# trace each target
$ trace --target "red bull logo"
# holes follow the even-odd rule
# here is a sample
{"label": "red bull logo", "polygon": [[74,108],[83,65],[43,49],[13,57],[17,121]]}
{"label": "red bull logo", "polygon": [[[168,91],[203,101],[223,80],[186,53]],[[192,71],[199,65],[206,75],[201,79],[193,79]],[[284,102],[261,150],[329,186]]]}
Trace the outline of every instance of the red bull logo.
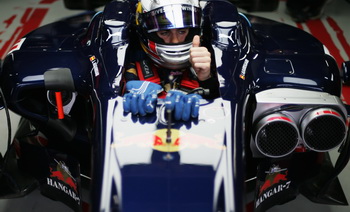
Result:
{"label": "red bull logo", "polygon": [[55,178],[65,183],[66,184],[76,192],[77,192],[77,185],[75,181],[75,180],[66,173],[62,172],[62,170],[53,171],[53,170],[50,166],[50,176],[51,178]]}
{"label": "red bull logo", "polygon": [[264,182],[259,188],[257,194],[257,198],[255,204],[256,209],[262,202],[263,202],[267,199],[273,196],[289,189],[291,181],[288,178],[288,173],[287,169],[281,169],[277,166],[273,165],[269,171],[268,171]]}
{"label": "red bull logo", "polygon": [[184,149],[195,149],[201,147],[220,150],[224,150],[226,147],[223,143],[223,139],[220,137],[207,137],[187,132],[183,132],[177,129],[170,129],[171,131],[170,139],[168,138],[167,133],[168,129],[159,129],[154,132],[149,133],[145,133],[133,136],[121,138],[116,142],[112,144],[112,148],[122,148],[126,147],[135,146],[144,148],[148,148],[150,147],[156,150],[164,152],[176,152],[180,151]]}
{"label": "red bull logo", "polygon": [[166,140],[167,140],[167,129],[160,129],[162,130],[157,130],[154,136],[154,139],[153,148],[156,150],[164,152],[176,152],[180,150],[180,141],[179,130],[173,129],[171,129],[171,135],[168,143]]}
{"label": "red bull logo", "polygon": [[281,182],[282,181],[286,181],[288,180],[286,176],[287,176],[287,174],[275,173],[269,176],[269,177],[260,188],[259,191],[259,195],[260,195],[269,188],[274,185]]}
{"label": "red bull logo", "polygon": [[213,149],[224,150],[226,147],[222,144],[222,140],[218,140],[209,138],[202,136],[190,133],[180,133],[180,131],[176,129],[171,129],[171,137],[170,142],[168,141],[167,143],[167,129],[161,129],[156,131],[155,136],[153,147],[153,149],[155,149],[159,151],[168,152],[175,152],[179,151],[183,149],[193,149],[201,147],[204,147]]}
{"label": "red bull logo", "polygon": [[48,178],[47,179],[47,185],[48,185],[63,192],[67,195],[69,196],[80,204],[80,198],[78,194],[77,182],[75,180],[71,175],[69,171],[67,166],[65,166],[63,162],[58,162],[57,166],[55,171],[54,168],[50,167],[50,174]]}

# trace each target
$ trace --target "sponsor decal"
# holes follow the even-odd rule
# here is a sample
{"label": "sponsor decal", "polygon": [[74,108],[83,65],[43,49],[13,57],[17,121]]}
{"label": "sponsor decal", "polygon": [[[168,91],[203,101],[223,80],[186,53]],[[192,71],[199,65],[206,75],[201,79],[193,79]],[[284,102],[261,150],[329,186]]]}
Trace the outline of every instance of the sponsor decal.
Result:
{"label": "sponsor decal", "polygon": [[61,191],[67,195],[78,204],[80,204],[80,199],[77,187],[77,183],[75,179],[71,174],[68,168],[63,161],[56,161],[58,166],[54,167],[50,167],[50,174],[48,178],[47,176],[47,185],[53,188]]}
{"label": "sponsor decal", "polygon": [[248,67],[249,60],[245,59],[243,64],[242,67],[241,72],[239,76],[241,79],[245,80],[247,65]]}
{"label": "sponsor decal", "polygon": [[171,136],[170,141],[167,142],[167,129],[160,129],[162,130],[157,130],[154,137],[153,149],[164,152],[175,152],[179,151],[180,147],[180,141],[179,130],[173,129],[171,131]]}
{"label": "sponsor decal", "polygon": [[144,78],[146,79],[150,78],[154,76],[154,74],[147,60],[142,60],[141,63],[141,68]]}
{"label": "sponsor decal", "polygon": [[265,180],[262,185],[259,186],[258,193],[255,204],[255,208],[257,208],[266,200],[274,196],[275,195],[287,190],[290,188],[291,181],[288,178],[288,170],[286,169],[282,169],[277,165],[272,165],[272,166],[269,171],[266,172],[266,175]]}
{"label": "sponsor decal", "polygon": [[[184,73],[181,71],[175,71],[171,70],[170,73],[170,75],[175,76],[180,76]],[[194,70],[193,67],[191,70],[195,71]]]}
{"label": "sponsor decal", "polygon": [[203,136],[187,132],[183,132],[177,129],[171,129],[171,139],[167,139],[167,129],[159,129],[152,133],[144,133],[128,137],[121,137],[124,135],[118,135],[117,141],[112,144],[111,146],[118,149],[133,146],[144,148],[152,148],[159,151],[166,152],[177,152],[183,149],[194,149],[202,147],[220,150],[224,150],[226,147],[221,139],[210,138]]}
{"label": "sponsor decal", "polygon": [[42,173],[38,178],[40,185],[40,191],[42,195],[56,201],[59,201],[66,205],[75,211],[81,211],[82,203],[81,198],[80,173],[79,162],[74,158],[67,155],[63,153],[50,150],[46,148],[41,148],[44,152],[45,156],[40,159],[43,163],[41,167]]}
{"label": "sponsor decal", "polygon": [[174,151],[178,151],[184,149],[194,149],[202,147],[220,150],[224,150],[226,147],[221,139],[217,140],[218,139],[208,138],[204,136],[192,133],[186,132],[188,133],[181,132],[176,129],[171,129],[171,141],[167,143],[167,130],[165,129],[156,130],[153,148],[157,150],[167,152]]}
{"label": "sponsor decal", "polygon": [[95,56],[91,56],[89,59],[93,66],[94,73],[95,77],[99,76],[98,62]]}

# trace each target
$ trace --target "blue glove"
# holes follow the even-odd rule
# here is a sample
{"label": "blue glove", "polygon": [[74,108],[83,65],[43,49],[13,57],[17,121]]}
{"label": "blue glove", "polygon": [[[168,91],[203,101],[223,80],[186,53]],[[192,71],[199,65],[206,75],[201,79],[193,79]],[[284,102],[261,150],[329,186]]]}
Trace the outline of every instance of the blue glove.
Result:
{"label": "blue glove", "polygon": [[191,118],[189,117],[196,118],[197,118],[199,114],[199,102],[202,98],[200,95],[196,94],[186,94],[180,91],[179,91],[172,90],[167,93],[167,95],[165,99],[165,106],[166,110],[169,110],[174,111],[174,116],[176,120],[182,120],[187,121]]}
{"label": "blue glove", "polygon": [[125,112],[129,112],[131,111],[133,115],[139,114],[142,116],[146,115],[148,113],[153,113],[155,109],[156,99],[157,101],[157,95],[162,89],[160,85],[147,81],[141,81],[136,80],[132,81],[128,81],[126,85],[126,90],[130,93],[126,93],[123,98],[123,102],[124,110]]}

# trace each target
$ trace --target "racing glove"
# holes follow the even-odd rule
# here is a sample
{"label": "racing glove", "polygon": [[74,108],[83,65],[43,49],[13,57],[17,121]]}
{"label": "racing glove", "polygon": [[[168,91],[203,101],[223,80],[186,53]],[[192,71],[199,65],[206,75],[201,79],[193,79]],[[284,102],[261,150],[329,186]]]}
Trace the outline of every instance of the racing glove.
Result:
{"label": "racing glove", "polygon": [[124,111],[127,112],[131,112],[135,115],[138,114],[142,116],[146,115],[148,113],[153,113],[155,109],[155,106],[157,98],[157,94],[162,91],[162,89],[160,85],[147,81],[145,81],[133,80],[126,83],[126,90],[129,92],[124,95],[123,99],[123,103]]}
{"label": "racing glove", "polygon": [[199,102],[202,98],[200,95],[196,94],[186,94],[180,91],[172,90],[167,93],[167,95],[165,99],[165,106],[166,110],[169,110],[174,111],[174,117],[176,120],[180,120],[187,121],[192,117],[193,118],[197,118],[199,114]]}

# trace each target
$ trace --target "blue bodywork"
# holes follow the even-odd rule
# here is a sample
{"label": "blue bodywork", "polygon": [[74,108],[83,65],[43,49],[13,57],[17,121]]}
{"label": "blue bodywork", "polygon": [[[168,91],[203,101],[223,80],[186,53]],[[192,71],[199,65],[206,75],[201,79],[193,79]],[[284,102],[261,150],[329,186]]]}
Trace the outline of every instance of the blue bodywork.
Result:
{"label": "blue bodywork", "polygon": [[[233,4],[225,1],[205,1],[202,13],[202,42],[212,53],[220,85],[220,98],[201,101],[199,118],[185,122],[171,122],[171,143],[166,143],[164,137],[169,126],[161,100],[159,100],[156,113],[143,117],[134,116],[123,112],[122,102],[124,61],[130,43],[135,41],[134,12],[137,1],[114,1],[106,5],[104,12],[88,12],[41,27],[26,35],[20,49],[9,53],[2,64],[0,79],[1,88],[4,94],[3,100],[9,109],[23,117],[5,161],[17,161],[18,171],[7,171],[16,177],[25,171],[28,181],[19,183],[19,189],[6,189],[0,194],[4,197],[28,195],[30,191],[39,186],[43,195],[62,201],[76,211],[82,210],[82,202],[88,202],[92,211],[244,211],[251,200],[255,205],[255,211],[261,211],[294,198],[300,192],[314,202],[346,205],[347,201],[337,182],[337,177],[349,160],[349,138],[347,128],[344,124],[340,142],[335,145],[341,151],[336,167],[329,166],[328,151],[312,151],[318,148],[303,143],[300,138],[294,152],[280,157],[259,152],[255,146],[254,138],[262,116],[278,111],[287,111],[280,114],[301,118],[310,111],[321,108],[323,103],[345,124],[350,112],[349,107],[340,101],[342,82],[346,75],[342,78],[336,62],[319,41],[308,33],[287,25],[258,17],[241,14]],[[65,194],[54,195],[48,187],[54,185],[50,179],[54,179],[50,161],[64,161],[79,188],[73,196],[69,190],[69,197],[60,197]],[[260,181],[264,182],[266,173],[281,173],[286,169],[295,174],[279,182],[291,184],[291,189],[279,189],[269,196],[264,195]],[[59,119],[52,93],[58,91],[63,92],[65,119]],[[46,78],[48,70],[56,78],[67,73],[61,70],[70,70],[62,82],[51,86]],[[259,100],[270,92],[274,95],[288,93],[283,102],[277,103],[268,98],[263,101]],[[317,96],[315,102],[300,100],[297,93],[311,97]],[[319,182],[318,188],[308,188],[304,182]],[[326,173],[320,181],[315,178],[324,168]],[[0,183],[5,185],[8,179],[2,175]],[[339,190],[334,197],[328,188]],[[317,102],[320,95],[324,97],[326,103]],[[65,81],[73,81],[74,85],[66,86]],[[266,172],[277,165],[276,172]],[[89,194],[87,199],[82,198],[84,191]],[[73,200],[68,199],[76,195],[80,197]],[[9,169],[5,162],[4,171]],[[304,173],[310,166],[314,168]],[[310,162],[302,164],[305,159]],[[13,155],[16,149],[17,158]]]}

